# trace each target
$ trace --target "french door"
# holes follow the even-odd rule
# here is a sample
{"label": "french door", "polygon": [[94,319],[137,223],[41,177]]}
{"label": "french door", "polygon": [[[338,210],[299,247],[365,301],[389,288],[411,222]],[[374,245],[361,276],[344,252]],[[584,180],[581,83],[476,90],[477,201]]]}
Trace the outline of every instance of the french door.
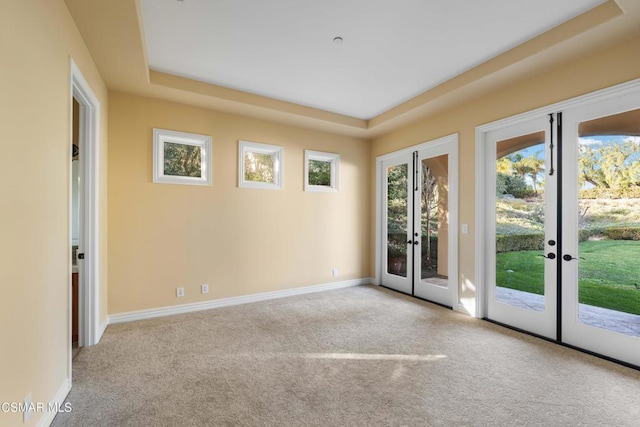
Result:
{"label": "french door", "polygon": [[[564,168],[562,182],[563,213],[561,222],[563,239],[562,256],[562,341],[566,343],[640,367],[640,233],[638,213],[640,209],[640,129],[640,90],[630,93],[608,98],[576,108],[566,110],[563,116],[565,141],[562,156]],[[589,223],[598,219],[598,227]],[[588,176],[596,172],[598,177]]]}
{"label": "french door", "polygon": [[388,156],[381,161],[382,179],[382,263],[381,282],[383,286],[449,307],[457,306],[457,229],[448,225],[457,223],[457,138],[427,143],[421,148]]}
{"label": "french door", "polygon": [[537,118],[489,132],[486,136],[487,179],[485,192],[489,196],[485,227],[486,239],[487,278],[488,314],[491,319],[552,339],[556,338],[557,302],[557,237],[556,232],[557,212],[556,199],[558,171],[553,167],[551,142],[556,132],[551,118],[543,115]]}
{"label": "french door", "polygon": [[485,210],[485,260],[486,318],[640,367],[640,215],[640,87],[635,90],[567,104],[566,108],[487,131],[484,136]]}

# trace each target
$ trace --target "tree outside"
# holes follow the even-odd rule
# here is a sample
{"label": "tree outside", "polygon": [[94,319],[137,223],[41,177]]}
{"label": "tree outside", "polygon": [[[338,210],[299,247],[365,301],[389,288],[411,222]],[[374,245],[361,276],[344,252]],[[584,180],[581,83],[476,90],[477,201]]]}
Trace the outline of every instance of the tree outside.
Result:
{"label": "tree outside", "polygon": [[401,164],[387,169],[387,232],[388,236],[387,247],[388,249],[387,270],[391,273],[405,277],[407,276],[406,266],[408,233],[407,228],[407,196],[408,164]]}
{"label": "tree outside", "polygon": [[268,183],[274,183],[274,178],[275,174],[274,167],[275,161],[274,156],[270,154],[266,154],[250,152],[246,152],[244,160],[244,177],[245,181]]}
{"label": "tree outside", "polygon": [[164,144],[164,175],[191,177],[201,177],[201,172],[202,151],[200,147],[192,145],[166,142]]}
{"label": "tree outside", "polygon": [[311,159],[308,162],[308,181],[310,185],[325,186],[331,186],[331,173],[332,161],[315,160]]}

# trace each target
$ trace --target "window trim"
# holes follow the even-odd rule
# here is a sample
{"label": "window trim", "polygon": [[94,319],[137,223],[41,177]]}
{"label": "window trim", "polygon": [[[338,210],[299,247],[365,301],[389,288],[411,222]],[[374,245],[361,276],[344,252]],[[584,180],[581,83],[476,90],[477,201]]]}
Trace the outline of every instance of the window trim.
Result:
{"label": "window trim", "polygon": [[[310,150],[305,150],[304,183],[304,189],[308,192],[339,192],[339,172],[340,154],[334,153],[322,152]],[[311,160],[317,160],[331,163],[330,186],[314,185],[309,183],[309,164]]]}
{"label": "window trim", "polygon": [[[238,149],[238,188],[266,189],[277,190],[283,190],[284,186],[284,147],[254,142],[239,140]],[[247,152],[251,152],[259,154],[268,154],[274,156],[274,183],[257,182],[245,180],[244,159]]]}

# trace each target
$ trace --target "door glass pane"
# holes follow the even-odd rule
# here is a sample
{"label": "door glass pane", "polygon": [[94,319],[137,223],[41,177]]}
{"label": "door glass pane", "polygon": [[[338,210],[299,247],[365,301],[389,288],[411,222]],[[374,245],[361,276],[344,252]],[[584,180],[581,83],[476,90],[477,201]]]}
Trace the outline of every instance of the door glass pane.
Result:
{"label": "door glass pane", "polygon": [[542,256],[544,252],[545,172],[545,132],[537,132],[497,142],[496,181],[496,264],[495,268],[496,286],[496,301],[538,311],[544,311],[544,275],[545,260]]}
{"label": "door glass pane", "polygon": [[387,245],[387,273],[403,277],[407,277],[407,253],[409,236],[407,228],[407,219],[408,207],[407,202],[408,168],[408,164],[403,164],[387,168],[387,234],[388,238]]}
{"label": "door glass pane", "polygon": [[578,262],[579,319],[584,323],[634,336],[640,336],[640,216],[640,110],[631,111],[584,122],[579,125],[579,153],[578,162],[579,208],[577,222],[579,229],[579,252],[571,262]]}
{"label": "door glass pane", "polygon": [[421,162],[421,178],[422,186],[420,194],[421,218],[421,279],[423,283],[446,287],[448,286],[448,183],[448,154],[436,157],[425,159]]}

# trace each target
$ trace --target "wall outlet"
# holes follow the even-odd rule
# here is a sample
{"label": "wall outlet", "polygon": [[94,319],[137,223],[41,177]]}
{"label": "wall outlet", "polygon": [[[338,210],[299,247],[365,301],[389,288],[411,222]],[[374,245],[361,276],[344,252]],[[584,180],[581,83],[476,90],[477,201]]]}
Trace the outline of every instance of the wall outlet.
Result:
{"label": "wall outlet", "polygon": [[201,293],[204,294],[208,294],[209,290],[209,285],[207,284],[202,284],[201,287]]}
{"label": "wall outlet", "polygon": [[23,423],[25,423],[30,419],[31,415],[32,402],[31,393],[29,393],[24,399]]}
{"label": "wall outlet", "polygon": [[185,294],[184,287],[179,287],[177,288],[176,289],[176,296],[179,297],[184,297]]}
{"label": "wall outlet", "polygon": [[333,268],[332,271],[332,277],[338,277],[338,270],[337,268]]}

